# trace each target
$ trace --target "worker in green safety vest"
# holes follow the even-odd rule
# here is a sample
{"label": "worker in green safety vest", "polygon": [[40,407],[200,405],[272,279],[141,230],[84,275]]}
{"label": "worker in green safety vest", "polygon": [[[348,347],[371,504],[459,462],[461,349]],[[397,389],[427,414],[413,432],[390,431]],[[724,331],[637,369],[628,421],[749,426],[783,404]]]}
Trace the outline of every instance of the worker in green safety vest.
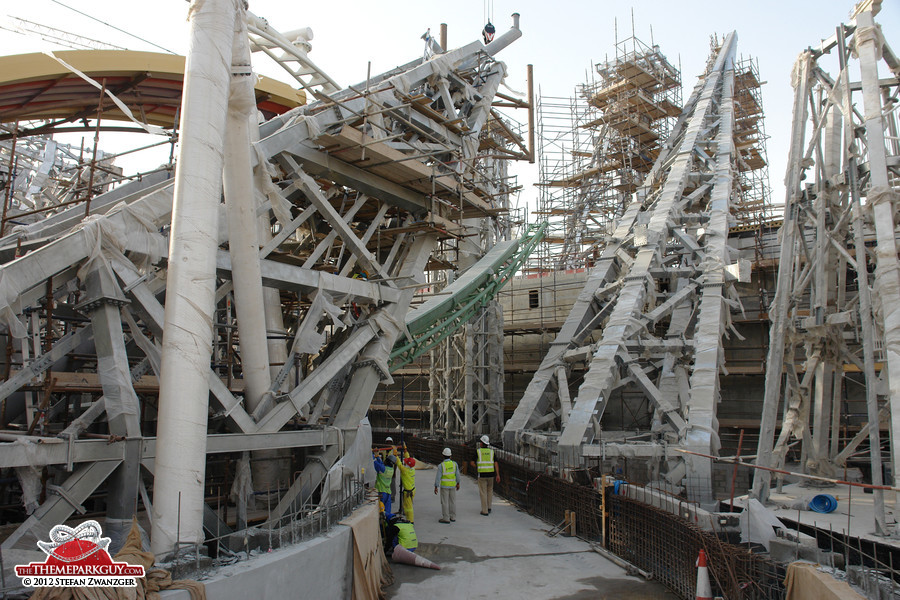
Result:
{"label": "worker in green safety vest", "polygon": [[374,467],[376,471],[376,491],[378,492],[380,500],[384,503],[386,513],[391,515],[391,484],[397,459],[393,454],[389,454],[383,459],[379,456],[374,457]]}
{"label": "worker in green safety vest", "polygon": [[494,457],[494,450],[489,447],[489,438],[486,434],[480,438],[476,452],[477,462],[471,462],[471,465],[477,469],[478,477],[478,485],[481,504],[481,515],[486,516],[491,513],[493,487],[495,482],[500,483],[499,466]]}
{"label": "worker in green safety vest", "polygon": [[459,472],[459,468],[457,463],[450,458],[452,454],[450,448],[444,448],[442,453],[445,459],[438,467],[435,479],[435,484],[434,491],[437,495],[440,488],[440,494],[442,513],[442,518],[438,520],[441,523],[449,523],[456,520],[455,495],[460,486]]}

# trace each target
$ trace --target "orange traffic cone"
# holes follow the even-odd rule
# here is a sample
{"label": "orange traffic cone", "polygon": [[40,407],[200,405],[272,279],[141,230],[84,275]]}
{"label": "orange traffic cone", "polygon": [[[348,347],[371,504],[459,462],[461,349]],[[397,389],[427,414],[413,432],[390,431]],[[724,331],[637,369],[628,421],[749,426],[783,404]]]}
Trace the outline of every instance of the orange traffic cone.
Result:
{"label": "orange traffic cone", "polygon": [[697,575],[696,600],[712,600],[712,593],[708,569],[707,558],[705,551],[701,548],[697,562],[698,570]]}
{"label": "orange traffic cone", "polygon": [[417,555],[400,545],[396,545],[393,550],[392,561],[411,565],[429,568],[437,570],[441,570],[440,566],[425,558]]}

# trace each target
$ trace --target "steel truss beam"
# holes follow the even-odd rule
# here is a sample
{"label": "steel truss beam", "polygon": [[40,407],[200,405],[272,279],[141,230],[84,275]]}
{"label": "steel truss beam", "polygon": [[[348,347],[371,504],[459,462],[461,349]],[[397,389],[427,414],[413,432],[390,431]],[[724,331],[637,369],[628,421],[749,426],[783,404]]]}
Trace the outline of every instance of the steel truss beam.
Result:
{"label": "steel truss beam", "polygon": [[[546,449],[554,450],[560,469],[580,467],[586,455],[597,455],[586,448],[599,441],[599,422],[611,394],[624,384],[635,384],[649,399],[656,412],[657,432],[671,443],[713,454],[719,450],[715,412],[719,394],[718,375],[723,366],[722,337],[730,326],[730,258],[727,245],[731,201],[736,191],[732,176],[736,154],[733,144],[734,66],[737,34],[728,34],[684,108],[664,151],[617,223],[570,314],[503,432],[505,443],[525,454],[546,457]],[[710,462],[704,459],[679,465],[670,461],[669,476],[676,484],[686,484],[692,500],[712,501]],[[577,357],[568,355],[599,330],[601,339],[580,354],[588,369],[570,405],[567,374]],[[627,352],[630,345],[643,351],[640,355]]]}
{"label": "steel truss beam", "polygon": [[[841,429],[846,423],[846,366],[858,367],[863,373],[868,422],[863,428],[868,434],[873,484],[882,485],[880,415],[889,407],[892,456],[895,466],[900,460],[900,271],[897,252],[898,145],[896,141],[897,115],[890,93],[897,86],[895,78],[879,79],[878,68],[881,59],[896,78],[900,66],[876,24],[871,3],[860,3],[852,23],[838,26],[833,37],[799,56],[793,74],[795,94],[780,261],[775,299],[769,313],[772,320],[763,413],[757,463],[765,467],[783,467],[792,437],[801,440],[800,465],[804,472],[832,477],[863,438],[859,436],[841,449]],[[882,490],[875,490],[875,533],[888,534]],[[763,501],[769,496],[770,472],[756,470],[752,493]],[[837,56],[840,72],[833,78],[819,65],[819,59],[832,52]],[[775,421],[783,399],[785,419],[775,442]],[[857,57],[861,82],[851,82],[852,57]],[[801,379],[798,373],[802,364],[805,371]],[[874,252],[866,248],[874,240]],[[869,272],[874,262],[874,279]]]}
{"label": "steel truss beam", "polygon": [[[290,300],[284,319],[297,334],[288,362],[273,369],[271,388],[254,411],[249,411],[232,376],[239,375],[241,346],[234,332],[233,290],[242,283],[233,279],[228,230],[220,230],[216,265],[215,328],[208,397],[180,399],[209,405],[210,431],[220,427],[229,433],[207,435],[206,454],[306,447],[311,459],[272,515],[278,519],[300,495],[306,500],[350,443],[379,383],[390,379],[389,354],[404,333],[404,320],[439,238],[459,229],[463,214],[491,220],[503,212],[511,184],[478,154],[479,140],[506,67],[492,56],[522,34],[516,26],[487,47],[478,42],[371,78],[369,84],[335,92],[332,81],[301,56],[283,59],[312,70],[300,76],[321,100],[259,126],[260,140],[253,145],[258,222],[241,224],[261,230],[260,270],[263,283]],[[43,375],[68,369],[73,352],[97,356],[104,392],[57,438],[44,434],[0,445],[0,466],[23,467],[38,465],[72,472],[64,484],[4,543],[12,545],[27,535],[39,536],[71,515],[101,485],[135,493],[145,483],[136,467],[153,474],[158,439],[146,435],[139,415],[149,400],[135,391],[134,381],[151,367],[159,376],[169,224],[172,216],[173,186],[155,176],[148,184],[134,183],[93,200],[94,218],[81,227],[76,213],[68,210],[2,240],[8,257],[19,239],[30,245],[28,254],[0,265],[0,320],[15,338],[23,368],[0,386],[0,399],[8,399]],[[251,26],[256,49],[271,50],[278,33],[257,20]],[[57,391],[27,392],[38,402],[55,403]],[[116,436],[108,440],[78,439],[84,432],[108,431]],[[75,318],[71,327],[53,318],[62,309]],[[128,463],[127,482],[109,476]],[[45,310],[48,286],[54,294],[54,312]],[[289,423],[301,430],[281,431]]]}

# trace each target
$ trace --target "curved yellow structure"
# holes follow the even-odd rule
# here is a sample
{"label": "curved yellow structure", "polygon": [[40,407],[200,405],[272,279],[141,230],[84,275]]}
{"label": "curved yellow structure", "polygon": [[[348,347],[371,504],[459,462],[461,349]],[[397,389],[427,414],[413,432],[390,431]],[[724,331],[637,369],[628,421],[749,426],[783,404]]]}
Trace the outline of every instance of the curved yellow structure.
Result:
{"label": "curved yellow structure", "polygon": [[[106,87],[129,107],[135,116],[149,124],[170,128],[177,124],[177,114],[180,106],[185,62],[184,56],[150,52],[106,50],[76,50],[54,52],[60,59]],[[96,116],[100,99],[100,90],[47,54],[33,53],[0,57],[0,122],[36,120],[51,120],[51,126],[41,126],[41,132],[49,132],[53,127]],[[255,87],[258,108],[269,118],[305,103],[305,93],[288,85],[266,77],[260,77]],[[102,119],[129,120],[107,96],[103,101]]]}

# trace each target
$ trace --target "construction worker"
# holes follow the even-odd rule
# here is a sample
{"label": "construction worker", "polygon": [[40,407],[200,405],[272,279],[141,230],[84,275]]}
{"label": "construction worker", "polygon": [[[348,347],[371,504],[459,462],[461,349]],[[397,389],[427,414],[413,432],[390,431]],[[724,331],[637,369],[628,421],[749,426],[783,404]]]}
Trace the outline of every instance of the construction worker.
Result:
{"label": "construction worker", "polygon": [[477,469],[478,477],[478,485],[481,504],[481,515],[486,516],[490,514],[491,510],[494,481],[500,482],[499,466],[494,457],[494,450],[489,447],[489,438],[486,434],[480,438],[476,452],[477,462],[471,462],[471,465]]}
{"label": "construction worker", "polygon": [[398,460],[392,454],[388,454],[383,460],[381,456],[374,456],[374,465],[376,472],[376,491],[378,492],[380,500],[384,503],[386,513],[391,514],[391,497],[390,488],[394,473],[394,466]]}
{"label": "construction worker", "polygon": [[401,487],[401,503],[402,511],[406,518],[410,522],[414,522],[413,502],[415,494],[415,468],[416,460],[410,457],[408,452],[404,452],[404,457],[398,464],[398,468],[400,473]]}
{"label": "construction worker", "polygon": [[[392,502],[393,504],[397,505],[397,482],[396,471],[390,482],[390,491]],[[385,440],[385,442],[389,447],[387,452],[397,458],[397,450],[392,437],[388,436]]]}
{"label": "construction worker", "polygon": [[386,535],[386,540],[390,545],[391,552],[395,546],[399,545],[413,552],[417,549],[418,544],[416,535],[413,524],[409,522],[401,515],[394,515],[387,520]]}
{"label": "construction worker", "polygon": [[436,473],[434,493],[437,495],[440,488],[440,494],[442,513],[442,518],[438,520],[441,523],[449,523],[456,520],[455,495],[460,486],[459,472],[459,468],[457,463],[451,459],[452,451],[448,448],[443,448],[442,455],[446,458],[439,466]]}

